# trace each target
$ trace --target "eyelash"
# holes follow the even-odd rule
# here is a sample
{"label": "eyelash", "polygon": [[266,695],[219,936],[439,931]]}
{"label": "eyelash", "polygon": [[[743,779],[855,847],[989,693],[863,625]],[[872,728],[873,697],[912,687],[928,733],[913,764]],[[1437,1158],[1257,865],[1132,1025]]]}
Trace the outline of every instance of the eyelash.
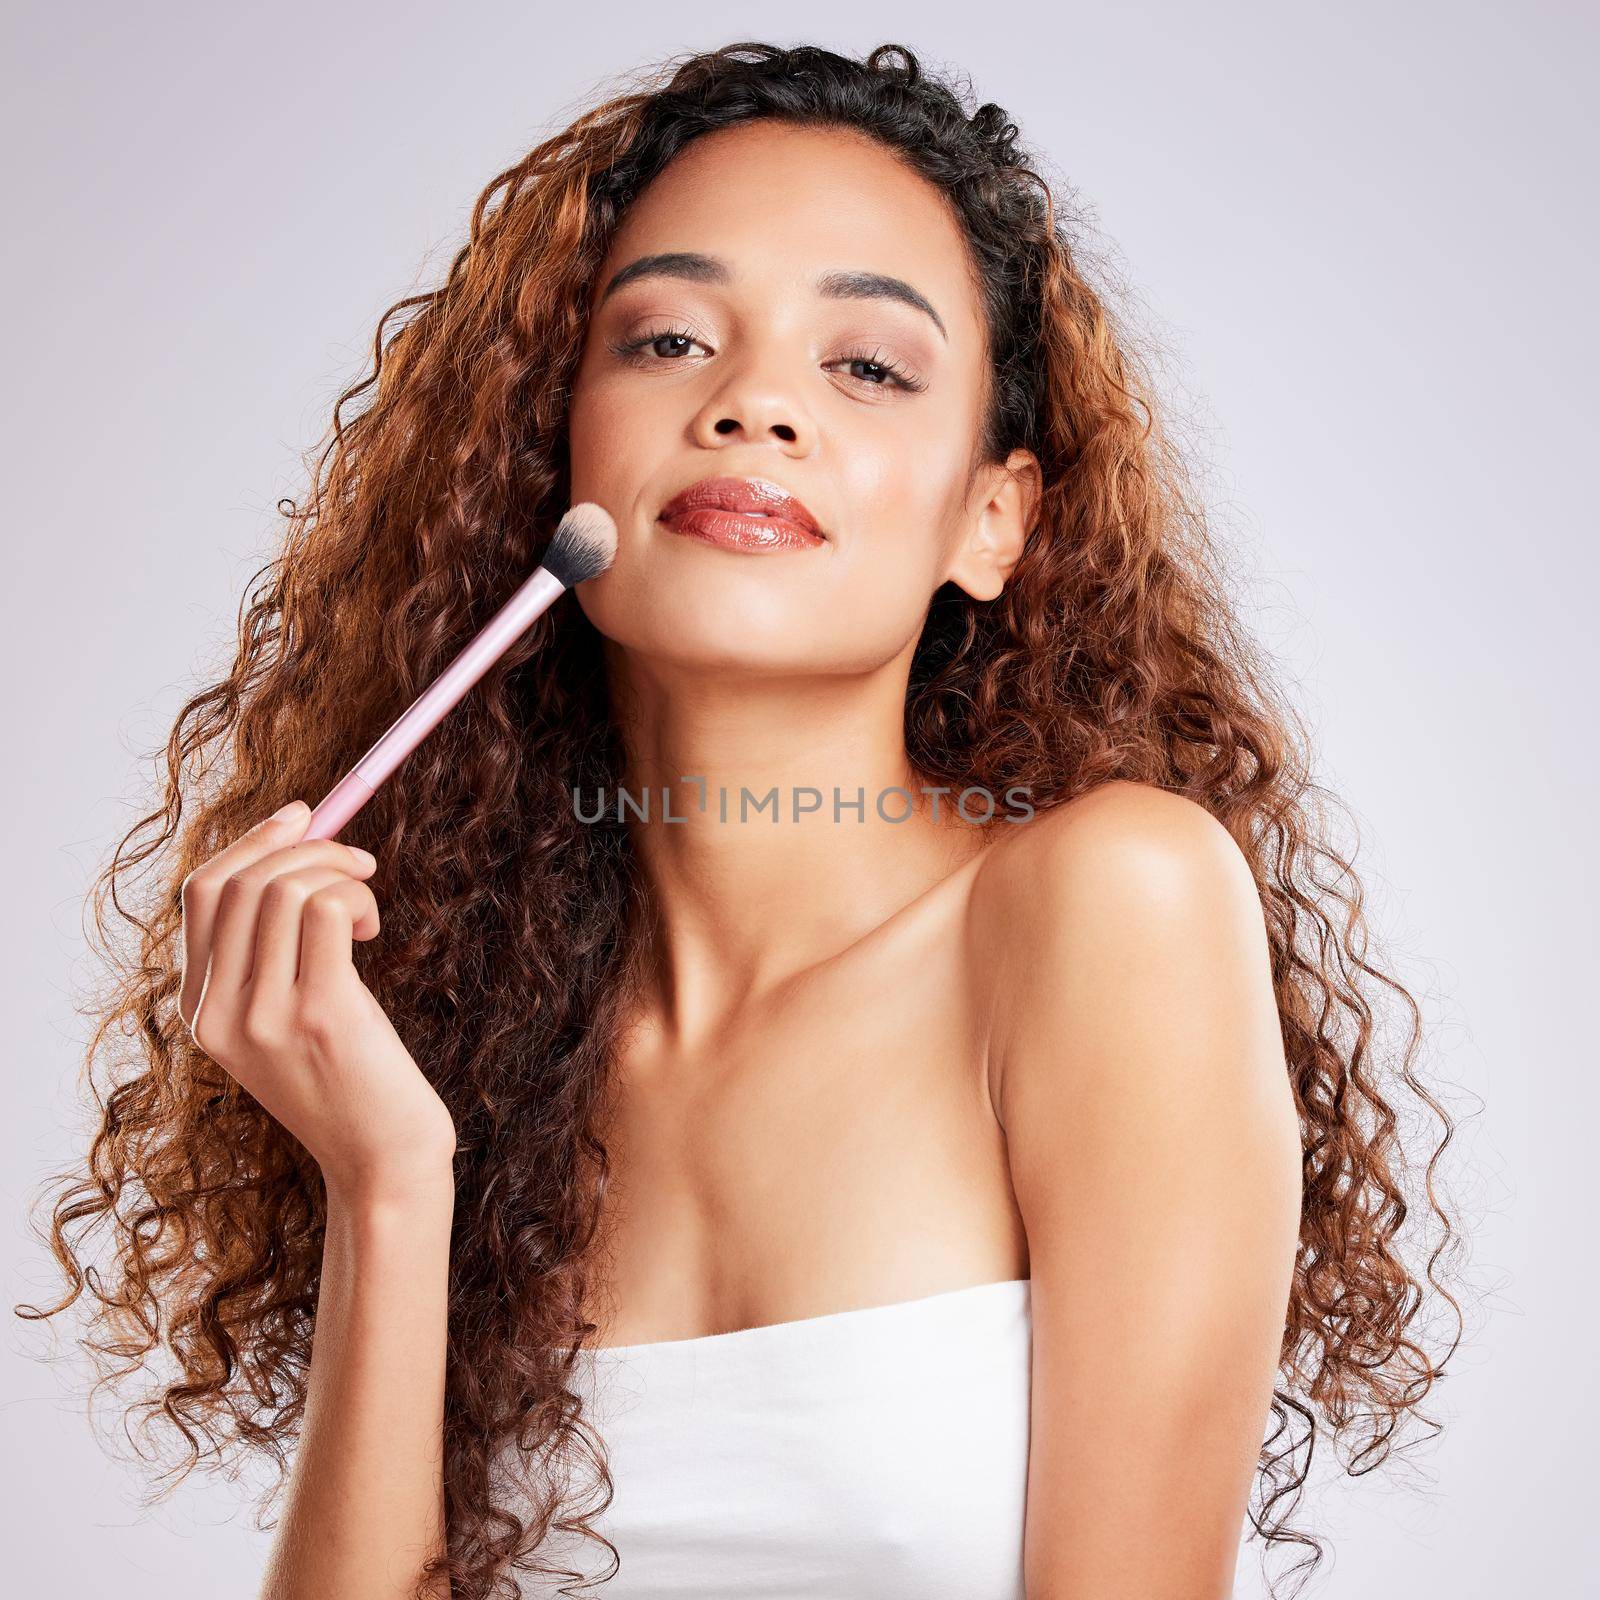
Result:
{"label": "eyelash", "polygon": [[[863,349],[846,353],[836,358],[836,362],[858,362],[878,368],[888,376],[889,382],[856,379],[872,388],[898,387],[908,392],[918,392],[926,387],[926,382],[898,363],[885,357],[877,350],[870,352]],[[609,344],[608,348],[617,355],[632,360],[639,360],[645,348],[661,339],[678,338],[700,343],[691,333],[684,329],[665,327],[650,332],[634,340],[619,344]]]}

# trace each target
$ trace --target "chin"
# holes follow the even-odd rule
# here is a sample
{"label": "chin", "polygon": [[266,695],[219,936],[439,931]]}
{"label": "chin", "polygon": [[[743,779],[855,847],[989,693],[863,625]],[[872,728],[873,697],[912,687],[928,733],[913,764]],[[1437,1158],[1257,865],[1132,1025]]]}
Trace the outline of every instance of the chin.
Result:
{"label": "chin", "polygon": [[774,558],[727,557],[731,570],[708,570],[707,563],[659,559],[633,565],[620,560],[602,577],[574,591],[589,618],[602,633],[622,644],[664,654],[677,650],[701,657],[709,653],[756,659],[815,656],[818,623],[830,613],[828,599],[814,584],[802,584],[775,572],[758,573],[747,569],[768,566]]}

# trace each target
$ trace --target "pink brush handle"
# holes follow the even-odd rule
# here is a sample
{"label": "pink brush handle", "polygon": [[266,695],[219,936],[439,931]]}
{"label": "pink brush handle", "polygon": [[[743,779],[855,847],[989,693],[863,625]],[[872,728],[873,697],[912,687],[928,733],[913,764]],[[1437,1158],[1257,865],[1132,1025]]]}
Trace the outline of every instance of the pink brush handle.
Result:
{"label": "pink brush handle", "polygon": [[500,656],[565,589],[562,582],[541,566],[529,577],[472,640],[314,809],[302,839],[331,839],[368,802],[373,793]]}

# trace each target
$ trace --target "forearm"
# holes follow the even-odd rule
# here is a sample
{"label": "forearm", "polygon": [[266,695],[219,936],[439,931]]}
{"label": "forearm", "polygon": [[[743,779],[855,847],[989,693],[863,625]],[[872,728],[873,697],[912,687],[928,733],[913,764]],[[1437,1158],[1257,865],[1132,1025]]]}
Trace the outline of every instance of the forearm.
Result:
{"label": "forearm", "polygon": [[[445,1373],[449,1252],[454,1200],[449,1166],[397,1196],[347,1195],[329,1188],[327,1232],[303,1430],[287,1492],[284,1514],[264,1583],[261,1600],[410,1600],[424,1565],[444,1544],[442,1425]],[[444,1600],[449,1590],[439,1578],[436,1593]]]}

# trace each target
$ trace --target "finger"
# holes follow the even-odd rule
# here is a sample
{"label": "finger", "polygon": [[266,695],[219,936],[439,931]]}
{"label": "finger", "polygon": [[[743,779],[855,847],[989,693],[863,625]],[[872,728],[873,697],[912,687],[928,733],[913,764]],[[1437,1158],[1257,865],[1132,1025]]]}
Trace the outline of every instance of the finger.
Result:
{"label": "finger", "polygon": [[279,813],[262,820],[187,876],[181,888],[184,979],[180,995],[180,1014],[192,1024],[206,977],[222,886],[234,872],[300,838],[311,814],[304,802],[296,801]]}
{"label": "finger", "polygon": [[316,890],[306,901],[301,916],[299,984],[309,991],[325,985],[353,971],[352,940],[357,927],[370,924],[375,933],[378,919],[376,900],[367,884],[348,879]]}
{"label": "finger", "polygon": [[312,895],[334,884],[345,883],[360,889],[366,898],[354,931],[364,938],[376,933],[376,902],[369,888],[335,867],[318,865],[284,873],[273,878],[262,890],[252,967],[248,983],[252,999],[269,1002],[286,998],[297,977],[301,954],[301,925],[304,907]]}
{"label": "finger", "polygon": [[249,981],[253,967],[262,896],[268,885],[280,876],[311,868],[333,869],[343,875],[364,875],[373,870],[370,855],[333,840],[304,841],[274,850],[236,871],[224,884],[219,895],[205,986],[225,994],[235,993]]}

